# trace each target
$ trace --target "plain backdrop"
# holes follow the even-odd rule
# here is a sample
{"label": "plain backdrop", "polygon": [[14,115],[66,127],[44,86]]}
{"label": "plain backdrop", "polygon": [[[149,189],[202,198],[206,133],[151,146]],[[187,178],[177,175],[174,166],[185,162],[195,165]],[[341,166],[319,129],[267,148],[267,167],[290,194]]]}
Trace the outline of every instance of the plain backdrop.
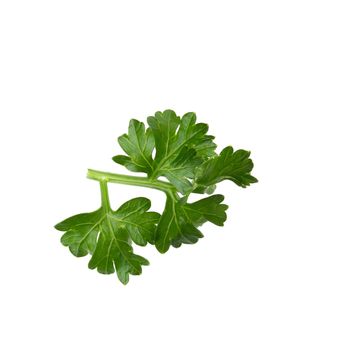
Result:
{"label": "plain backdrop", "polygon": [[[0,187],[1,212],[0,291],[0,349],[230,349],[350,349],[350,271],[349,178],[350,14],[348,1],[190,1],[63,1],[30,1],[2,0],[0,4],[0,121],[1,176]],[[154,112],[172,107],[179,115],[195,110],[200,121],[208,123],[220,150],[227,145],[251,150],[259,183],[243,190],[231,183],[219,184],[218,193],[224,194],[229,205],[228,219],[223,229],[207,223],[203,228],[205,238],[195,245],[172,250],[161,256],[152,246],[135,249],[152,262],[140,276],[132,277],[128,286],[121,285],[115,275],[101,275],[87,268],[88,257],[76,259],[60,242],[60,234],[52,226],[70,215],[97,209],[99,202],[99,184],[86,178],[86,168],[126,173],[122,167],[112,162],[111,157],[121,152],[116,137],[126,132],[129,119],[136,118],[143,121]],[[113,208],[134,196],[149,196],[154,210],[163,210],[164,196],[153,191],[110,184]]]}

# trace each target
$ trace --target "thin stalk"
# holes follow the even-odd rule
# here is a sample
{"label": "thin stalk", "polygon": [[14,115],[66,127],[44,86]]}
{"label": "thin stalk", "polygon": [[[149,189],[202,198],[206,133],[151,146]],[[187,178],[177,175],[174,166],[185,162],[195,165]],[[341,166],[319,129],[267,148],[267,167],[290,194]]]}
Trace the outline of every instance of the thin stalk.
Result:
{"label": "thin stalk", "polygon": [[[155,179],[150,179],[146,177],[133,176],[111,173],[88,169],[87,177],[90,179],[95,180],[102,182],[109,182],[122,184],[129,185],[144,187],[156,189],[164,192],[168,194],[172,194],[176,193],[175,187],[169,183]],[[101,189],[102,192],[102,186]]]}
{"label": "thin stalk", "polygon": [[100,181],[101,199],[102,207],[105,211],[107,213],[111,210],[109,197],[108,190],[108,186],[106,181],[102,180]]}

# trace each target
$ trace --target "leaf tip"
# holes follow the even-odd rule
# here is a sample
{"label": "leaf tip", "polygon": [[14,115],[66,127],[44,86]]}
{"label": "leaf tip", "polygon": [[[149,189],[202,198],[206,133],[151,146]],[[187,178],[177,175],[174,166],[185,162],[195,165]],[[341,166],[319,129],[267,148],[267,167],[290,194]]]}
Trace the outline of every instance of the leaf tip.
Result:
{"label": "leaf tip", "polygon": [[58,223],[55,225],[54,226],[55,229],[59,231],[65,231],[63,227],[62,226],[61,222],[59,223]]}
{"label": "leaf tip", "polygon": [[168,251],[170,246],[161,244],[157,244],[157,241],[155,245],[159,253],[164,254]]}

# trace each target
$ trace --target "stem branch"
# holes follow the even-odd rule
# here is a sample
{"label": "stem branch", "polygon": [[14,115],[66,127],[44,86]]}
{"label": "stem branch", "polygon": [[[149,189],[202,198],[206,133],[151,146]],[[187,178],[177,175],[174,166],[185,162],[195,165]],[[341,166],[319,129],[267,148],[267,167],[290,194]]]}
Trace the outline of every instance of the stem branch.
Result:
{"label": "stem branch", "polygon": [[102,206],[106,213],[110,211],[111,207],[110,206],[110,202],[109,198],[107,182],[105,180],[101,180],[100,183],[101,196],[101,200]]}
{"label": "stem branch", "polygon": [[103,182],[106,189],[107,187],[106,182],[109,182],[137,186],[151,188],[159,190],[164,192],[168,194],[172,194],[176,193],[175,187],[169,183],[155,179],[151,179],[144,177],[125,175],[111,173],[88,169],[87,177],[90,179],[99,181],[101,184],[101,192],[103,196],[102,187],[103,189]]}

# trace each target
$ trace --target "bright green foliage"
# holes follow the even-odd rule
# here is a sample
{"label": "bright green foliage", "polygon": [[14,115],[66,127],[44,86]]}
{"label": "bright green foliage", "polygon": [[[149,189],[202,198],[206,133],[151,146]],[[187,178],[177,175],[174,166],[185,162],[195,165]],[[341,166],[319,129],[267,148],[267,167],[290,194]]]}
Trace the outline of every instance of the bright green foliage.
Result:
{"label": "bright green foliage", "polygon": [[67,231],[61,238],[61,242],[64,246],[68,246],[72,254],[78,257],[86,256],[89,252],[91,254],[95,251],[98,234],[100,230],[100,224],[106,216],[102,208],[94,212],[75,215],[59,223],[55,227],[56,229],[62,231]]}
{"label": "bright green foliage", "polygon": [[[146,173],[147,177],[114,174],[92,170],[87,171],[89,178],[100,182],[102,203],[101,207],[96,211],[73,216],[56,225],[56,229],[65,232],[61,239],[62,244],[68,247],[74,256],[81,257],[90,254],[89,268],[94,269],[103,274],[110,274],[116,272],[121,282],[125,284],[129,281],[129,275],[141,274],[143,265],[148,265],[148,260],[133,253],[132,242],[143,247],[148,243],[154,245],[160,253],[165,253],[172,246],[177,248],[184,244],[194,244],[204,235],[198,228],[206,222],[221,226],[225,224],[228,205],[223,204],[224,195],[213,195],[194,202],[189,201],[190,193],[211,194],[216,190],[216,184],[226,179],[230,180],[239,186],[245,187],[258,180],[251,175],[253,164],[248,151],[242,150],[233,151],[232,147],[225,147],[218,156],[215,152],[216,146],[213,141],[214,137],[207,134],[208,126],[202,123],[197,123],[195,114],[191,112],[186,114],[181,118],[170,109],[147,118],[148,128],[141,122],[134,119],[130,120],[128,132],[117,139],[126,154],[113,157],[114,162],[125,166],[129,171]],[[149,211],[151,204],[149,199],[140,197],[128,201],[115,211],[110,208],[107,185],[108,182],[152,188],[164,192],[166,196],[165,208],[162,215]],[[164,177],[169,181],[162,181],[158,177]]]}
{"label": "bright green foliage", "polygon": [[226,179],[233,181],[236,184],[244,188],[248,186],[252,183],[256,183],[257,179],[250,174],[253,168],[253,163],[250,158],[250,152],[243,150],[238,150],[234,152],[232,147],[229,146],[222,150],[219,156],[213,157],[197,168],[196,175],[196,184],[204,186],[209,186],[214,185]]}
{"label": "bright green foliage", "polygon": [[220,195],[214,195],[192,203],[187,203],[185,198],[179,199],[171,196],[167,196],[166,207],[158,225],[156,235],[157,233],[156,247],[160,253],[165,253],[169,248],[171,244],[175,247],[180,247],[182,243],[187,244],[192,244],[197,242],[199,238],[203,237],[202,233],[196,228],[209,221],[218,226],[223,226],[226,219],[226,211],[229,206],[220,203],[224,200],[224,196]]}
{"label": "bright green foliage", "polygon": [[129,128],[128,133],[123,135],[118,138],[119,143],[122,148],[129,156],[117,156],[113,157],[113,160],[118,163],[123,165],[132,171],[139,172],[144,172],[148,174],[152,174],[153,168],[152,152],[154,148],[154,137],[150,129],[145,130],[145,127],[143,123],[136,120],[132,119],[129,124]]}
{"label": "bright green foliage", "polygon": [[[215,155],[216,146],[213,142],[214,137],[207,134],[208,128],[208,124],[196,123],[196,117],[195,113],[187,113],[181,118],[176,115],[174,111],[167,110],[163,112],[156,112],[155,116],[148,117],[149,128],[145,131],[144,124],[135,120],[131,120],[130,122],[128,135],[124,134],[118,140],[121,147],[129,156],[120,155],[113,157],[114,161],[127,167],[129,170],[137,172],[145,172],[150,178],[157,178],[164,175],[176,188],[181,193],[186,194],[192,192],[192,186],[191,179],[193,179],[195,168],[210,157]],[[156,151],[155,158],[151,159],[154,146]]]}
{"label": "bright green foliage", "polygon": [[61,231],[66,231],[61,238],[62,245],[68,246],[73,255],[79,257],[87,255],[88,253],[93,254],[89,263],[89,268],[93,269],[97,268],[98,272],[105,274],[110,274],[116,271],[121,282],[125,284],[129,279],[129,274],[137,275],[142,273],[141,265],[149,265],[148,261],[142,257],[134,254],[131,244],[131,240],[135,243],[142,246],[155,241],[155,230],[160,214],[146,211],[151,207],[150,199],[142,198],[135,198],[125,203],[117,210],[113,211],[108,207],[104,209],[103,207],[94,212],[75,215],[63,221],[54,227]]}
{"label": "bright green foliage", "polygon": [[156,151],[154,171],[151,177],[165,176],[176,188],[180,192],[184,194],[191,192],[192,186],[190,179],[193,179],[195,168],[211,156],[215,155],[215,150],[216,146],[213,142],[213,136],[206,135],[208,128],[207,124],[199,123],[196,124],[196,115],[193,113],[187,113],[181,119],[172,111],[168,110],[162,113],[158,111],[154,117],[148,117],[148,123],[155,137]]}

